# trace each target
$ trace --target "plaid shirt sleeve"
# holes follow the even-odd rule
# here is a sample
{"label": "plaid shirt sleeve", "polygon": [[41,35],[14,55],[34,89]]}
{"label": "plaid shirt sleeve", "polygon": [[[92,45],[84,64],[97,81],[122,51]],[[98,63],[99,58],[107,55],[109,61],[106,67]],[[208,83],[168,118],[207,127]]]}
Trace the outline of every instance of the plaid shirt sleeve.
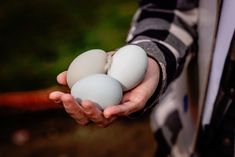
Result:
{"label": "plaid shirt sleeve", "polygon": [[185,59],[188,53],[192,51],[192,48],[195,48],[197,44],[197,34],[196,30],[197,26],[198,8],[198,4],[197,0],[142,0],[140,2],[140,6],[135,15],[133,19],[129,33],[127,39],[127,44],[133,44],[137,45],[141,47],[146,51],[148,56],[152,58],[157,62],[160,67],[161,73],[161,78],[160,83],[157,88],[155,92],[146,104],[146,105],[142,112],[156,105],[160,96],[163,94],[167,87],[180,73],[184,64]]}

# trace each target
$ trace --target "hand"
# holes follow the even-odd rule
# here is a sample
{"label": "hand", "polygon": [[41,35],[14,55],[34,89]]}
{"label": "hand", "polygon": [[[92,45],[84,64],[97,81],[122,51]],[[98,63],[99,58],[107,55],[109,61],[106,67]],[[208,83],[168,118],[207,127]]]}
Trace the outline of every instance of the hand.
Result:
{"label": "hand", "polygon": [[[51,93],[50,92],[49,98],[55,102],[57,103],[61,103],[62,101],[65,110],[72,118],[76,120],[76,122],[82,125],[86,125],[92,122],[96,123],[98,126],[105,127],[109,125],[113,120],[114,122],[115,117],[111,118],[105,118],[103,115],[102,111],[97,108],[95,104],[94,104],[90,101],[83,101],[80,105],[73,97],[73,96],[68,93],[64,93],[60,91],[55,91]],[[63,85],[67,85],[66,74],[67,73],[66,71],[61,73],[57,76],[57,82]]]}
{"label": "hand", "polygon": [[[119,105],[107,107],[104,111],[99,110],[91,101],[84,101],[79,104],[70,94],[57,91],[51,93],[49,98],[57,103],[62,102],[65,109],[68,114],[76,120],[78,124],[86,125],[91,122],[93,122],[99,126],[105,127],[111,124],[116,119],[121,116],[127,116],[132,113],[140,110],[144,108],[146,102],[151,96],[157,87],[159,82],[160,74],[160,70],[158,64],[152,59],[148,57],[148,68],[144,80],[136,87],[128,92],[124,93],[122,101]],[[57,82],[63,85],[67,85],[66,76],[66,72],[63,72],[57,76]]]}

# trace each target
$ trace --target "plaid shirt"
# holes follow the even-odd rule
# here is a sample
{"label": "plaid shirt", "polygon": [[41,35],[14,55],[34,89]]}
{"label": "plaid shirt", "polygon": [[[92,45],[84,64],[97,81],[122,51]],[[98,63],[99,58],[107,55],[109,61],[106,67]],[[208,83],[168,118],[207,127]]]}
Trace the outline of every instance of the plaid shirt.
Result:
{"label": "plaid shirt", "polygon": [[[138,116],[154,106],[151,118],[151,125],[156,139],[158,143],[158,148],[155,155],[158,157],[164,157],[168,156],[181,157],[199,156],[201,152],[195,152],[195,146],[198,133],[197,134],[198,127],[190,109],[189,110],[191,103],[188,96],[190,92],[187,79],[188,73],[189,62],[194,53],[198,51],[197,46],[198,38],[197,34],[198,12],[198,1],[194,0],[142,0],[140,3],[140,7],[133,19],[132,26],[128,35],[127,42],[131,44],[135,44],[143,48],[147,52],[148,56],[154,59],[159,64],[161,72],[161,81],[152,97],[151,97],[142,111],[131,115],[132,116]],[[218,142],[216,143],[211,143],[211,150],[203,150],[205,151],[219,156],[227,154],[227,156],[232,156],[234,144],[230,144],[228,147],[215,140],[211,140]],[[231,123],[226,124],[223,129],[233,131],[233,134],[222,134],[221,137],[231,136],[232,142],[234,138],[234,124],[232,120]],[[200,36],[209,41],[204,41],[205,43],[213,47],[213,44],[205,35],[211,35],[210,38],[214,38],[212,29],[203,35],[200,32]],[[220,1],[215,1],[211,0],[206,5],[214,3],[212,6],[215,12],[219,12]],[[216,22],[212,25],[209,26],[216,28],[216,23],[218,16],[211,14],[215,17],[207,20]],[[233,107],[230,107],[229,114],[231,110],[231,113],[234,119],[234,101],[233,103]],[[208,141],[204,138],[202,145],[210,148],[210,146],[206,146]],[[202,55],[208,57],[207,62],[211,60],[208,55]],[[217,140],[221,138],[216,136]],[[234,60],[230,63],[234,64]],[[200,114],[196,116],[200,118]],[[232,130],[227,129],[233,127]],[[222,149],[222,147],[226,147],[226,149]],[[202,53],[199,49],[199,54]],[[216,4],[217,8],[213,6]],[[198,67],[204,67],[204,65],[200,66]]]}
{"label": "plaid shirt", "polygon": [[[133,19],[131,27],[127,39],[127,43],[135,44],[143,48],[147,52],[148,56],[156,60],[160,67],[161,71],[161,80],[159,85],[152,97],[149,100],[144,110],[151,108],[157,104],[160,97],[165,91],[168,86],[181,72],[183,68],[187,54],[190,52],[195,52],[197,48],[197,34],[196,27],[197,29],[198,11],[198,4],[197,0],[161,0],[163,1],[155,0],[144,0],[140,2],[140,8],[136,13]],[[140,115],[137,112],[136,115]]]}
{"label": "plaid shirt", "polygon": [[[159,65],[161,72],[161,81],[153,95],[147,102],[145,107],[142,111],[130,115],[130,117],[137,117],[147,110],[156,106],[152,115],[152,126],[158,145],[158,149],[156,156],[164,157],[170,154],[174,156],[187,157],[191,155],[189,148],[182,148],[184,152],[180,152],[181,148],[178,147],[178,143],[183,141],[177,141],[177,138],[180,131],[184,134],[182,127],[188,127],[184,125],[186,122],[186,125],[191,123],[190,121],[182,122],[182,118],[175,102],[168,101],[171,97],[175,97],[175,93],[169,95],[169,91],[176,91],[180,89],[182,94],[177,96],[185,98],[185,103],[188,97],[184,97],[186,87],[178,87],[175,83],[180,85],[184,83],[184,68],[186,65],[188,56],[197,51],[197,33],[198,11],[198,0],[142,0],[140,3],[140,7],[134,16],[130,30],[127,39],[127,43],[131,44],[135,44],[143,48],[147,52],[148,56],[154,59]],[[185,138],[189,137],[188,141],[192,140],[189,134],[185,131]],[[160,99],[166,94],[168,94],[167,101]],[[188,145],[187,141],[184,144]],[[188,117],[183,119],[189,119]]]}

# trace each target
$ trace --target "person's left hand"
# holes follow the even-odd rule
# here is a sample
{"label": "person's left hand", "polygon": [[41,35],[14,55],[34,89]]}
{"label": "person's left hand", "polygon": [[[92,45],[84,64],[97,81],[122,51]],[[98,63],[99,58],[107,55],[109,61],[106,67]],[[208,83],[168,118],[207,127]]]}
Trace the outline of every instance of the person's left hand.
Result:
{"label": "person's left hand", "polygon": [[[131,114],[144,108],[146,102],[151,96],[157,87],[160,77],[160,70],[158,64],[152,59],[148,57],[148,68],[145,76],[142,82],[136,87],[128,92],[124,93],[123,98],[119,105],[111,106],[106,108],[102,111],[92,102],[88,100],[82,101],[80,105],[70,94],[61,92],[62,91],[57,91],[50,93],[50,99],[58,103],[62,102],[65,109],[68,114],[76,120],[78,124],[86,125],[92,122],[100,126],[105,127],[109,125],[116,119],[121,116],[127,116]],[[57,76],[57,82],[63,85],[67,85],[66,76],[66,72],[63,72]]]}

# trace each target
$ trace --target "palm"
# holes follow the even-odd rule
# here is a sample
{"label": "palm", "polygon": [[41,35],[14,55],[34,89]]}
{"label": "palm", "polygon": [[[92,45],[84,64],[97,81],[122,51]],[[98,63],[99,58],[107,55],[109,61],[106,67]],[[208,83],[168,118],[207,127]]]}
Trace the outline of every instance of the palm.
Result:
{"label": "palm", "polygon": [[[98,109],[91,101],[85,101],[80,104],[77,103],[73,97],[69,94],[63,93],[59,91],[52,92],[50,95],[51,99],[58,102],[63,102],[64,107],[67,112],[80,124],[85,125],[91,121],[101,126],[106,126],[113,122],[117,118],[120,116],[126,116],[130,114],[139,110],[143,109],[145,104],[150,97],[153,93],[157,86],[159,81],[160,70],[156,62],[149,58],[148,63],[148,68],[144,79],[138,86],[131,90],[125,93],[121,102],[119,105],[107,107],[103,112]],[[63,85],[66,85],[66,72],[63,72],[57,76],[57,82]]]}

